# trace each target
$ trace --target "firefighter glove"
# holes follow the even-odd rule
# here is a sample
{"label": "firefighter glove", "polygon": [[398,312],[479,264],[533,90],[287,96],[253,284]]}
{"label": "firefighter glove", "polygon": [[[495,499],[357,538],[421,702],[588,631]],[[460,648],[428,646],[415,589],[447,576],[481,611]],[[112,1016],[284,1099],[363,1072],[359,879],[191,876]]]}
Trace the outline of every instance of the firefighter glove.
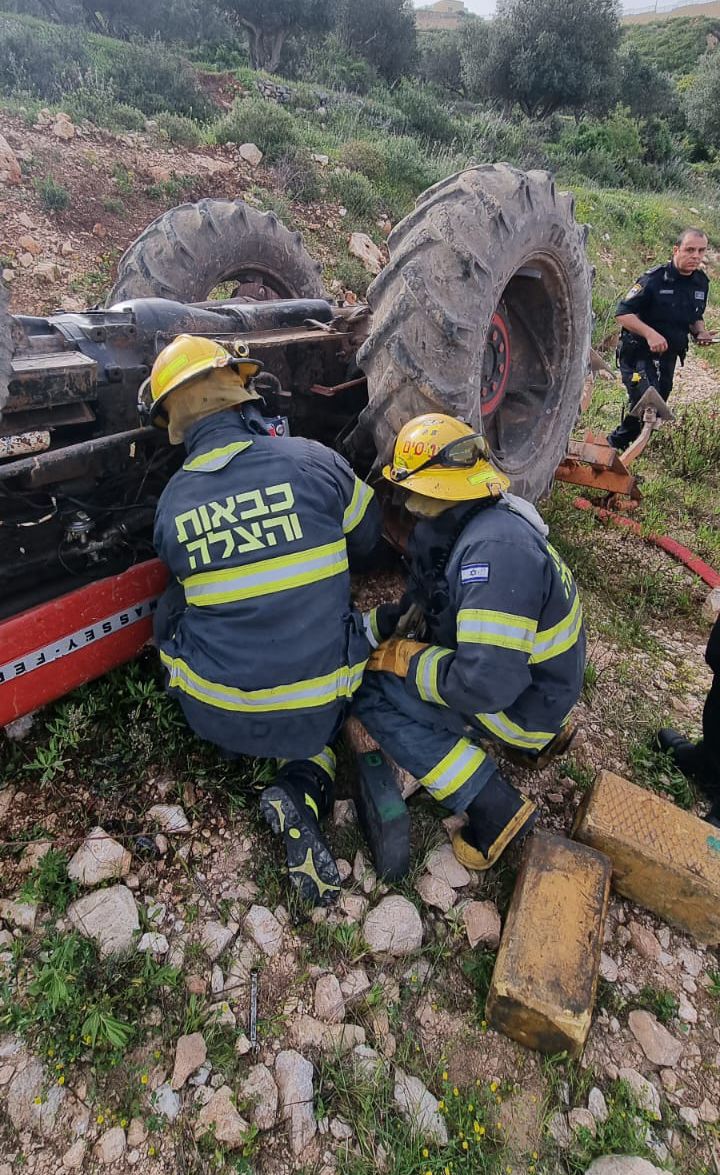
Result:
{"label": "firefighter glove", "polygon": [[366,667],[366,670],[392,673],[403,678],[407,676],[411,659],[418,653],[429,646],[425,643],[404,639],[390,639],[383,642],[371,655]]}

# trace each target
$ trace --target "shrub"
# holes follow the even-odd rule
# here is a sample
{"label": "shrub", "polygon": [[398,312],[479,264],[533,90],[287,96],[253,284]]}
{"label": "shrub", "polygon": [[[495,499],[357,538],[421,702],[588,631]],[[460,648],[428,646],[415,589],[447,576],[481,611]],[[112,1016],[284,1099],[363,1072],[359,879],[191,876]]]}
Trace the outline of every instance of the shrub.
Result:
{"label": "shrub", "polygon": [[426,140],[448,143],[457,137],[459,129],[457,124],[431,89],[404,79],[395,90],[393,96],[395,104],[405,115],[410,129]]}
{"label": "shrub", "polygon": [[237,143],[254,142],[270,160],[280,158],[289,147],[298,145],[300,141],[299,127],[293,115],[275,103],[258,98],[236,99],[231,110],[214,125],[214,136],[217,143]]}
{"label": "shrub", "polygon": [[319,200],[323,193],[319,172],[309,153],[302,149],[291,149],[280,158],[273,169],[277,185],[290,199],[308,203]]}
{"label": "shrub", "polygon": [[22,90],[48,100],[57,99],[66,90],[78,84],[83,72],[90,64],[87,48],[78,32],[26,18],[1,14],[0,19],[0,90],[9,96]]}
{"label": "shrub", "polygon": [[200,145],[203,137],[201,129],[196,122],[189,118],[166,111],[162,111],[156,119],[160,133],[173,144],[188,147],[196,147]]}
{"label": "shrub", "polygon": [[339,152],[339,160],[342,166],[351,171],[361,172],[371,180],[381,179],[386,174],[386,161],[382,149],[377,143],[364,139],[353,139],[343,144]]}
{"label": "shrub", "polygon": [[43,208],[47,211],[56,212],[66,210],[70,203],[70,193],[65,187],[57,183],[53,177],[49,176],[36,182],[35,187]]}
{"label": "shrub", "polygon": [[330,189],[332,193],[348,211],[361,218],[372,217],[377,213],[379,205],[378,195],[369,179],[361,173],[353,172],[343,168],[332,172],[330,178]]}
{"label": "shrub", "polygon": [[62,104],[75,121],[85,119],[97,126],[119,131],[141,131],[145,124],[145,115],[137,108],[116,100],[115,88],[94,71],[90,71],[85,77],[81,86],[63,97]]}
{"label": "shrub", "polygon": [[109,100],[123,107],[134,107],[150,116],[165,110],[188,116],[210,117],[212,109],[190,64],[158,43],[149,44],[129,43],[24,17],[2,15],[0,19],[0,90],[8,95],[23,90],[49,101],[58,101],[63,94],[74,100],[78,89],[102,90],[106,96],[105,112]]}

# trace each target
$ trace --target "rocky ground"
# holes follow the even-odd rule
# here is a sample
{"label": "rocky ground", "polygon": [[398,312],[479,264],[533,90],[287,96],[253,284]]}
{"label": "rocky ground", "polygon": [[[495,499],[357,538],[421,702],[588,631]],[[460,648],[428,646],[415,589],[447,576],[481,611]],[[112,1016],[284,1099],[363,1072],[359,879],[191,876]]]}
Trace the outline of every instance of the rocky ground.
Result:
{"label": "rocky ground", "polygon": [[[159,690],[150,660],[51,709],[0,748],[0,1175],[133,1169],[145,1175],[196,1171],[441,1174],[650,1175],[660,1169],[690,1175],[720,1171],[720,966],[715,952],[615,896],[606,925],[598,1002],[582,1062],[541,1058],[487,1028],[484,1000],[517,868],[513,855],[488,877],[466,871],[452,857],[447,823],[419,797],[412,798],[413,846],[412,874],[397,888],[380,884],[368,862],[352,799],[352,774],[347,756],[340,757],[339,798],[328,830],[344,877],[338,908],[308,912],[288,892],[278,848],[258,818],[252,785],[263,780],[261,767],[226,764],[189,740]],[[579,712],[580,736],[567,758],[534,776],[506,764],[508,774],[538,801],[544,826],[564,833],[597,770],[611,769],[703,812],[690,788],[651,750],[651,731],[667,718],[695,735],[710,678],[702,657],[709,624],[701,612],[706,589],[666,555],[571,508],[572,493],[558,486],[546,508],[555,541],[578,576],[587,620],[590,670]],[[52,124],[33,129],[4,118],[1,129],[24,169],[18,184],[0,187],[3,265],[17,311],[40,312],[101,297],[118,253],[161,208],[187,196],[251,194],[262,177],[228,149],[191,152],[168,149],[151,136],[114,137],[91,130],[58,139]],[[683,371],[675,401],[717,407],[717,383],[698,358]],[[343,221],[339,208],[311,209],[310,251],[336,248]],[[44,212],[31,178],[51,173],[73,193],[69,209]],[[397,595],[398,573],[391,572],[355,585],[360,604]],[[709,479],[702,522],[716,526],[716,483]],[[164,186],[161,203],[145,189],[193,176],[181,191]],[[257,1039],[250,1018],[254,982],[257,986]]]}

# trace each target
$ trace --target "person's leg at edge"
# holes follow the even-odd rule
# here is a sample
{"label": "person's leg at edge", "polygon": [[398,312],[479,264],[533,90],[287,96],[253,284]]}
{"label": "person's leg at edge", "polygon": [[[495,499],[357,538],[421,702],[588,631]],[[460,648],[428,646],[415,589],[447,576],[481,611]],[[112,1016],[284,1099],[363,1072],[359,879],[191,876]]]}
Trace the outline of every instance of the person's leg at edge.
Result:
{"label": "person's leg at edge", "polygon": [[400,766],[414,775],[432,798],[452,813],[468,812],[468,823],[453,839],[453,851],[466,866],[477,869],[489,868],[512,841],[529,832],[536,819],[535,806],[521,795],[501,774],[492,758],[480,747],[461,734],[463,722],[457,715],[410,697],[400,679],[391,674],[368,673],[353,705],[353,713],[378,743]]}

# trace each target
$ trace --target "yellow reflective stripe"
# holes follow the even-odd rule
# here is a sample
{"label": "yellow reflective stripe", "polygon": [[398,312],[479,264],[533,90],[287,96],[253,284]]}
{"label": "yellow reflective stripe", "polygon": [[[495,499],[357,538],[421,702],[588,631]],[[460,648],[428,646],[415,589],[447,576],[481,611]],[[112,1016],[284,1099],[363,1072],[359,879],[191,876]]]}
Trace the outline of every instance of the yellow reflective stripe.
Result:
{"label": "yellow reflective stripe", "polygon": [[325,771],[330,777],[334,781],[336,770],[336,757],[333,751],[329,746],[325,746],[319,754],[311,757],[309,761],[315,764]]}
{"label": "yellow reflective stripe", "polygon": [[351,698],[361,683],[365,660],[351,667],[343,666],[329,674],[288,684],[251,691],[247,691],[203,678],[191,669],[182,658],[174,658],[160,649],[160,658],[170,674],[169,685],[206,704],[227,711],[258,714],[287,710],[313,709],[327,705],[341,698]]}
{"label": "yellow reflective stripe", "polygon": [[242,441],[233,443],[209,451],[187,460],[183,465],[183,469],[187,471],[215,471],[226,466],[233,457],[251,446],[253,441]]}
{"label": "yellow reflective stripe", "polygon": [[312,797],[306,792],[304,795],[304,801],[307,807],[314,813],[315,817],[319,820],[319,812],[318,807],[316,803]]}
{"label": "yellow reflective stripe", "polygon": [[312,584],[345,572],[349,568],[345,540],[343,538],[333,543],[283,556],[277,556],[255,562],[243,567],[235,567],[192,575],[181,581],[188,605],[207,606],[249,599]]}
{"label": "yellow reflective stripe", "polygon": [[471,743],[467,739],[461,738],[441,761],[419,781],[438,802],[458,791],[484,762],[487,756],[483,750]]}
{"label": "yellow reflective stripe", "polygon": [[380,644],[382,640],[380,632],[377,625],[377,606],[368,612],[368,618],[370,629],[372,636],[377,643]]}
{"label": "yellow reflective stripe", "polygon": [[424,701],[445,706],[447,705],[438,690],[437,680],[439,664],[443,657],[451,655],[452,651],[439,646],[429,646],[418,658],[415,665],[415,684],[420,698]]}
{"label": "yellow reflective stripe", "polygon": [[357,527],[362,520],[373,497],[373,490],[358,478],[356,478],[352,498],[343,515],[343,532],[347,534]]}
{"label": "yellow reflective stripe", "polygon": [[519,748],[531,750],[540,750],[555,737],[555,732],[526,731],[501,711],[494,714],[479,713],[475,716],[483,725],[504,742]]}
{"label": "yellow reflective stripe", "polygon": [[530,618],[500,611],[481,609],[460,609],[457,616],[457,643],[474,643],[511,649],[531,653],[537,628],[537,621]]}
{"label": "yellow reflective stripe", "polygon": [[579,596],[576,590],[572,607],[566,617],[551,628],[538,632],[535,639],[532,652],[529,660],[531,664],[538,664],[560,655],[565,652],[575,644],[580,634],[582,627],[582,609]]}

